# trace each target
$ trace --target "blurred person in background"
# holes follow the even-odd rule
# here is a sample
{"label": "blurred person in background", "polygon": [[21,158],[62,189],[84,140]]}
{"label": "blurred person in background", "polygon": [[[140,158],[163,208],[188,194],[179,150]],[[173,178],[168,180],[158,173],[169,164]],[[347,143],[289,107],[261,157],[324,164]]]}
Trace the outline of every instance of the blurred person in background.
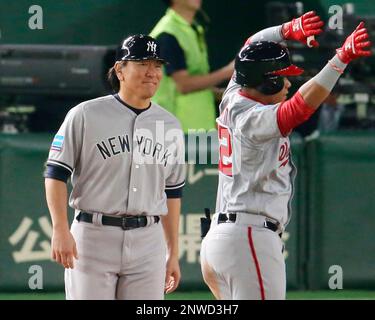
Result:
{"label": "blurred person in background", "polygon": [[195,19],[197,13],[201,10],[202,0],[163,0],[169,6],[165,14],[149,34],[159,41],[161,49],[161,57],[169,62],[164,67],[164,75],[159,88],[153,99],[173,114],[181,121],[184,132],[188,133],[188,129],[215,129],[216,108],[214,91],[219,92],[213,88],[222,82],[230,79],[234,69],[233,62],[215,71],[210,72],[204,27]]}
{"label": "blurred person in background", "polygon": [[320,133],[324,133],[336,131],[339,129],[340,119],[344,111],[345,107],[337,101],[339,94],[336,92],[332,92],[323,103],[321,107],[318,124],[318,129]]}
{"label": "blurred person in background", "polygon": [[307,140],[313,139],[319,136],[319,134],[337,131],[339,129],[341,117],[345,109],[344,105],[338,103],[337,99],[339,96],[334,87],[333,92],[331,92],[321,106],[308,120],[297,127],[295,129],[301,136]]}

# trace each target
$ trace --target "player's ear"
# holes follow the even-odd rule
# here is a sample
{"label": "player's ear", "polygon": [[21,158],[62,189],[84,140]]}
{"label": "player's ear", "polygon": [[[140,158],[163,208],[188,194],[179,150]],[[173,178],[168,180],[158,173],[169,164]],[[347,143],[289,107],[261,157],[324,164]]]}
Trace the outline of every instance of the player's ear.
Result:
{"label": "player's ear", "polygon": [[289,79],[286,77],[284,77],[284,82],[286,87],[287,85],[287,88],[290,88],[291,87],[291,83]]}
{"label": "player's ear", "polygon": [[116,62],[115,66],[114,64],[114,69],[116,73],[116,75],[119,80],[119,81],[123,81],[125,77],[124,76],[123,68],[125,65],[125,63],[121,62]]}

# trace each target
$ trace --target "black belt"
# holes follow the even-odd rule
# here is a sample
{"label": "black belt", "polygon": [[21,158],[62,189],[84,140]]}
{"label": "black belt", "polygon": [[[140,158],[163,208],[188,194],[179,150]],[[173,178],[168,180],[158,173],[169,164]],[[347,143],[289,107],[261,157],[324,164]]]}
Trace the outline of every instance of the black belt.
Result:
{"label": "black belt", "polygon": [[[218,224],[223,223],[233,223],[236,221],[237,215],[236,213],[220,213],[218,216]],[[279,229],[277,224],[267,220],[265,220],[264,225],[264,227],[271,230],[275,232]]]}
{"label": "black belt", "polygon": [[[148,221],[147,220],[147,216],[118,216],[118,217],[102,215],[101,221],[103,225],[116,226],[120,227],[124,230],[129,230],[146,226]],[[89,223],[93,223],[93,214],[81,211],[76,217],[77,221],[81,221]],[[159,216],[151,216],[154,220],[155,224],[159,222],[160,218]]]}

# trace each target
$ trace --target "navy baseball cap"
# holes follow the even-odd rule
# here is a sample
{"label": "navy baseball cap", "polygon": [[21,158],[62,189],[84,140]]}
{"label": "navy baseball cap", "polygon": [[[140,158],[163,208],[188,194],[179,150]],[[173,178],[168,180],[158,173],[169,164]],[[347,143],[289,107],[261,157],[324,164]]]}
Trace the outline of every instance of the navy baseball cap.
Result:
{"label": "navy baseball cap", "polygon": [[117,50],[116,57],[116,61],[131,61],[152,60],[156,60],[166,64],[166,61],[160,57],[160,46],[156,40],[150,36],[142,34],[138,34],[127,37],[123,42],[121,46]]}

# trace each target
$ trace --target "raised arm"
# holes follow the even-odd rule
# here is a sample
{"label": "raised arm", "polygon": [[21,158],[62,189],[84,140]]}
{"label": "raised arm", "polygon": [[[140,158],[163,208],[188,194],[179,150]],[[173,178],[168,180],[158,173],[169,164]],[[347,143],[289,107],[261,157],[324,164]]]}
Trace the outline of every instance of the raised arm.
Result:
{"label": "raised arm", "polygon": [[300,87],[299,91],[307,104],[315,109],[319,107],[321,103],[325,100],[333,88],[348,64],[353,60],[362,57],[370,56],[371,52],[368,47],[372,44],[368,40],[368,34],[363,22],[362,21],[347,39],[341,47],[337,49],[337,53],[317,75]]}
{"label": "raised arm", "polygon": [[271,27],[260,31],[248,38],[245,44],[249,44],[250,42],[263,41],[268,41],[281,42],[285,40],[294,40],[310,46],[316,47],[320,44],[313,38],[323,32],[322,28],[324,24],[314,11],[310,11],[297,18],[278,26]]}
{"label": "raised arm", "polygon": [[278,110],[278,122],[280,130],[283,135],[287,135],[291,130],[308,119],[311,114],[317,109],[328,96],[346,67],[352,60],[362,57],[370,56],[371,52],[368,47],[372,44],[368,40],[368,34],[363,22],[361,22],[349,37],[348,36],[342,47],[336,50],[337,53],[317,75],[301,86],[295,95],[290,99],[281,104]]}

